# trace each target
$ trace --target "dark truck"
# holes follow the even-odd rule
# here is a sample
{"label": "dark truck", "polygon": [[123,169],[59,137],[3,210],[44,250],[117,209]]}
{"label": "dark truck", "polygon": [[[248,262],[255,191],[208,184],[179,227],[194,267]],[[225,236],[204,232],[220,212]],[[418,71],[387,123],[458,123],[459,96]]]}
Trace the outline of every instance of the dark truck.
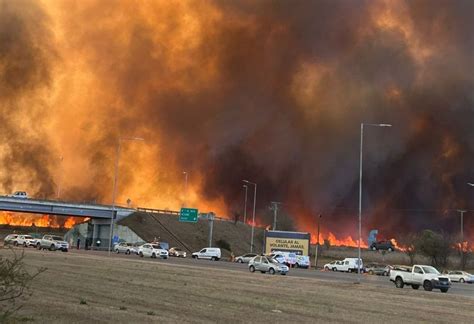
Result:
{"label": "dark truck", "polygon": [[380,241],[374,242],[370,245],[369,249],[373,250],[374,251],[381,250],[385,250],[391,252],[395,251],[395,247],[391,241],[389,240],[383,240],[385,241]]}

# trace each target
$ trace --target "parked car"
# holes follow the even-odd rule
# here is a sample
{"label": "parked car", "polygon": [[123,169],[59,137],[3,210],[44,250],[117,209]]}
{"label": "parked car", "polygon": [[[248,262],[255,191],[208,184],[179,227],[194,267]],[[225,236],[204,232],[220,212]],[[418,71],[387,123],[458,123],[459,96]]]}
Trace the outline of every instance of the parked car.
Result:
{"label": "parked car", "polygon": [[337,269],[336,265],[341,262],[343,261],[339,261],[335,260],[336,261],[333,261],[324,265],[324,270],[330,271],[328,270],[336,271]]}
{"label": "parked car", "polygon": [[449,277],[451,281],[455,282],[466,283],[470,283],[470,284],[474,283],[474,275],[464,271],[449,271],[447,275],[448,279]]}
{"label": "parked car", "polygon": [[[358,258],[345,258],[344,260],[340,261],[335,261],[331,263],[325,265],[325,269],[328,269],[333,271],[350,272],[358,272],[358,267],[359,265]],[[360,269],[362,273],[365,271],[362,260],[360,260]]]}
{"label": "parked car", "polygon": [[18,234],[11,234],[7,235],[4,239],[4,245],[13,244],[14,240],[18,237]]}
{"label": "parked car", "polygon": [[69,248],[69,245],[62,237],[53,235],[44,235],[42,239],[37,242],[37,248],[41,250],[42,249],[48,249],[52,251],[59,250],[64,251],[62,252],[67,252]]}
{"label": "parked car", "polygon": [[395,251],[395,248],[393,244],[390,240],[383,240],[385,241],[380,241],[374,242],[371,244],[369,248],[374,251],[381,250],[385,250],[390,252]]}
{"label": "parked car", "polygon": [[390,266],[385,264],[375,263],[368,263],[365,268],[365,272],[366,272],[371,275],[378,275],[387,276],[390,274],[390,270],[393,268]]}
{"label": "parked car", "polygon": [[248,263],[250,260],[256,256],[258,255],[254,253],[248,253],[243,255],[242,255],[235,258],[235,262],[242,263]]}
{"label": "parked car", "polygon": [[146,257],[157,258],[168,259],[169,254],[166,250],[161,248],[160,246],[161,245],[148,243],[141,246],[141,250],[139,253],[140,257]]}
{"label": "parked car", "polygon": [[114,250],[117,254],[119,253],[123,253],[128,254],[135,253],[135,249],[132,243],[120,242],[122,243],[119,243],[114,246]]}
{"label": "parked car", "polygon": [[275,251],[271,253],[270,252],[269,256],[277,261],[286,265],[289,267],[294,267],[296,264],[296,253],[283,251]]}
{"label": "parked car", "polygon": [[11,196],[10,194],[9,197],[16,198],[27,199],[29,198],[27,193],[24,191],[18,191],[14,192]]}
{"label": "parked car", "polygon": [[185,250],[184,252],[181,248],[175,247],[173,247],[169,249],[169,254],[170,256],[181,257],[186,258],[187,254]]}
{"label": "parked car", "polygon": [[204,248],[198,252],[196,252],[192,253],[192,258],[199,259],[208,259],[212,260],[217,261],[221,258],[221,252],[220,248],[216,248],[208,247],[209,248]]}
{"label": "parked car", "polygon": [[310,261],[309,256],[297,255],[296,256],[296,267],[299,268],[303,268],[308,269],[310,266]]}
{"label": "parked car", "polygon": [[16,245],[21,245],[25,247],[30,247],[28,246],[36,247],[37,241],[37,239],[36,239],[30,235],[18,235],[16,239],[13,240],[13,244]]}
{"label": "parked car", "polygon": [[410,271],[397,270],[393,269],[390,273],[390,281],[394,282],[397,288],[402,288],[406,285],[411,286],[414,290],[418,289],[422,285],[425,291],[430,291],[433,289],[440,289],[444,294],[448,291],[451,285],[451,280],[447,276],[439,274],[438,270],[431,266],[425,265],[414,265]]}
{"label": "parked car", "polygon": [[286,275],[289,270],[288,266],[281,263],[270,257],[264,256],[256,256],[249,261],[249,271],[252,272],[259,271],[263,273],[267,272],[271,274],[279,273],[282,275]]}

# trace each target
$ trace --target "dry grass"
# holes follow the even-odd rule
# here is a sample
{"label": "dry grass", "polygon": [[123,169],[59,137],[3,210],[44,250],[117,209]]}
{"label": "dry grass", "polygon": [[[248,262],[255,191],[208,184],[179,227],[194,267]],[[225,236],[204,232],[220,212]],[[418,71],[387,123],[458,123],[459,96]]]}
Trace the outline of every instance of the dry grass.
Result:
{"label": "dry grass", "polygon": [[[417,323],[425,321],[440,322],[471,323],[474,316],[472,305],[474,299],[446,294],[391,288],[369,284],[357,285],[303,278],[275,276],[229,270],[205,269],[182,265],[178,266],[161,261],[152,261],[59,253],[27,251],[26,261],[30,267],[49,267],[34,284],[34,293],[18,315],[40,323],[127,323],[168,322],[172,323],[245,322],[302,322],[306,323],[325,322],[407,322]],[[9,252],[5,250],[0,250],[1,255]]]}

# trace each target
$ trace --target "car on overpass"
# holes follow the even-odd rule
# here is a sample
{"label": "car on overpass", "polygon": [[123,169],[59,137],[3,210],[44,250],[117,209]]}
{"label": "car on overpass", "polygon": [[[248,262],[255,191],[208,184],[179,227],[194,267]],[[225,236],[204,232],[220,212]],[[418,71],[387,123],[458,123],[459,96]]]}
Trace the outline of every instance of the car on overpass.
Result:
{"label": "car on overpass", "polygon": [[27,199],[29,198],[27,192],[23,191],[18,191],[14,192],[11,196],[10,194],[8,197],[15,198]]}
{"label": "car on overpass", "polygon": [[381,250],[382,251],[387,251],[391,252],[395,251],[395,247],[391,241],[389,240],[385,240],[381,241],[374,242],[370,245],[369,249],[375,251]]}

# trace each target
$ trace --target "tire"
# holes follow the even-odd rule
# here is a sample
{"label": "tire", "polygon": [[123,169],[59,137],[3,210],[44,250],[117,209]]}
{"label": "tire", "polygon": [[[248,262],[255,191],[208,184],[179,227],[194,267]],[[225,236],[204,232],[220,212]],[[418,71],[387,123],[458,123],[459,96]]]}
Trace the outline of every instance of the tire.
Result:
{"label": "tire", "polygon": [[18,246],[18,242],[16,241],[14,241],[13,244],[14,246]]}
{"label": "tire", "polygon": [[430,282],[432,281],[425,280],[423,284],[423,287],[425,291],[432,291],[433,287],[432,283]]}
{"label": "tire", "polygon": [[388,272],[384,271],[386,272],[383,272],[383,276],[388,276],[389,275]]}
{"label": "tire", "polygon": [[249,268],[249,270],[251,273],[255,272],[255,268],[252,264]]}
{"label": "tire", "polygon": [[154,253],[152,253],[151,258],[156,258],[156,254]]}
{"label": "tire", "polygon": [[274,268],[270,268],[269,272],[272,276],[273,274],[274,276],[275,272]]}
{"label": "tire", "polygon": [[374,245],[371,249],[373,250],[371,251],[377,251],[377,249]]}
{"label": "tire", "polygon": [[418,285],[412,285],[411,287],[413,288],[411,289],[418,290],[420,286]]}
{"label": "tire", "polygon": [[460,278],[459,282],[462,283],[464,283],[466,281],[462,278]]}
{"label": "tire", "polygon": [[131,253],[130,250],[128,250],[124,253],[127,255],[129,255]]}
{"label": "tire", "polygon": [[449,289],[450,288],[440,288],[441,292],[443,293],[447,293]]}
{"label": "tire", "polygon": [[142,252],[139,252],[139,256],[143,258],[144,256]]}
{"label": "tire", "polygon": [[393,252],[393,250],[390,246],[388,249],[389,252]]}
{"label": "tire", "polygon": [[211,261],[217,261],[217,258],[215,257],[211,257]]}
{"label": "tire", "polygon": [[373,275],[374,273],[371,269],[368,273],[368,274]]}
{"label": "tire", "polygon": [[195,259],[198,257],[194,255],[193,256],[192,254],[192,258]]}
{"label": "tire", "polygon": [[41,250],[41,246],[39,242],[38,244],[37,242],[36,247],[38,250]]}
{"label": "tire", "polygon": [[324,270],[329,271],[329,268],[327,267],[325,267]]}
{"label": "tire", "polygon": [[397,277],[395,280],[395,284],[397,288],[402,288],[404,287],[404,283],[402,278],[401,277]]}
{"label": "tire", "polygon": [[337,268],[332,268],[332,272],[333,270],[335,273],[336,269]]}
{"label": "tire", "polygon": [[52,244],[49,249],[51,251],[55,251],[56,249],[55,245],[53,244]]}
{"label": "tire", "polygon": [[114,251],[118,254],[119,254],[119,250],[117,249]]}
{"label": "tire", "polygon": [[243,261],[244,260],[240,259],[236,262],[241,263],[243,263]]}

